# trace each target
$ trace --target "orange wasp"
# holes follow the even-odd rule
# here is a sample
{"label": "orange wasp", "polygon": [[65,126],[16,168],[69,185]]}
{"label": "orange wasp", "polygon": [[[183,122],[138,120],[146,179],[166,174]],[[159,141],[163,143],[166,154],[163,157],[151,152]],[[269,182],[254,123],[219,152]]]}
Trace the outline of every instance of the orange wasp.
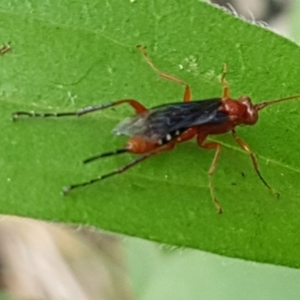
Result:
{"label": "orange wasp", "polygon": [[122,134],[130,137],[128,141],[123,148],[93,156],[83,161],[87,163],[105,157],[126,153],[138,154],[139,156],[127,164],[109,173],[85,182],[64,187],[63,191],[64,195],[75,188],[86,186],[126,171],[132,167],[154,155],[163,152],[172,150],[177,144],[196,138],[198,146],[202,148],[215,150],[215,154],[208,172],[210,194],[219,214],[223,210],[216,197],[212,179],[220,155],[221,143],[206,141],[207,136],[231,132],[235,140],[250,156],[255,170],[260,179],[269,190],[276,193],[261,175],[255,155],[248,145],[236,134],[235,127],[239,125],[253,125],[258,121],[259,111],[270,105],[291,99],[300,98],[300,94],[276,100],[254,104],[248,96],[244,95],[237,99],[231,99],[228,84],[225,79],[228,65],[224,64],[221,80],[223,88],[223,96],[210,99],[191,101],[192,96],[190,87],[185,81],[160,71],[151,60],[143,46],[137,46],[150,66],[162,77],[180,84],[185,87],[183,102],[168,103],[148,109],[141,103],[133,99],[126,99],[99,105],[86,107],[73,112],[41,113],[18,111],[12,115],[13,121],[21,116],[36,117],[52,117],[79,116],[118,105],[129,104],[134,110],[136,114],[124,120],[117,125],[113,131],[116,134]]}

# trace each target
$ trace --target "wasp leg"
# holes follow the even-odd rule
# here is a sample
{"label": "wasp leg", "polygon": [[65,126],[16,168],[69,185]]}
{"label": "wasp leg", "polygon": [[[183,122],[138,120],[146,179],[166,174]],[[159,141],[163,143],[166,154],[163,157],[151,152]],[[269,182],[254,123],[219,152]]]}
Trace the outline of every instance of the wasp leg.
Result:
{"label": "wasp leg", "polygon": [[225,79],[226,75],[228,72],[228,65],[225,63],[224,62],[223,69],[221,77],[221,83],[223,87],[223,92],[222,99],[228,99],[230,96],[229,86],[226,80]]}
{"label": "wasp leg", "polygon": [[249,145],[240,138],[237,134],[235,130],[232,130],[233,137],[234,137],[236,141],[241,147],[244,150],[249,154],[252,160],[253,165],[255,170],[257,174],[260,179],[269,190],[278,197],[279,197],[279,193],[272,188],[265,180],[262,176],[259,170],[258,165],[257,159],[255,156],[254,152],[250,149]]}
{"label": "wasp leg", "polygon": [[125,148],[121,148],[123,149],[119,149],[108,152],[102,153],[89,158],[84,160],[84,164],[91,162],[100,158],[111,156],[113,156],[124,153],[129,152],[129,149]]}
{"label": "wasp leg", "polygon": [[197,136],[197,140],[199,147],[206,149],[216,149],[215,154],[209,170],[208,173],[209,183],[209,187],[211,195],[211,197],[215,206],[217,210],[217,213],[221,214],[222,212],[222,208],[220,204],[215,195],[215,192],[212,180],[213,174],[214,174],[217,162],[220,155],[221,148],[221,144],[214,142],[205,143],[204,141],[206,137],[201,136]]}
{"label": "wasp leg", "polygon": [[[65,196],[68,193],[72,190],[79,187],[83,187],[105,179],[112,176],[123,173],[132,167],[152,156],[161,152],[166,151],[173,149],[176,143],[174,142],[162,146],[150,152],[144,154],[132,161],[118,169],[115,170],[109,173],[90,180],[86,182],[81,183],[68,186],[64,187],[62,191]],[[84,162],[88,162],[90,161],[94,159],[89,159]],[[111,152],[104,155],[106,156],[110,155]],[[124,149],[119,149],[122,150]]]}
{"label": "wasp leg", "polygon": [[54,117],[75,116],[81,116],[85,114],[93,112],[111,107],[126,103],[133,107],[137,114],[139,114],[147,111],[147,108],[137,101],[132,99],[123,99],[125,100],[121,100],[104,104],[103,104],[92,106],[85,107],[72,112],[46,113],[37,113],[32,111],[30,112],[19,111],[12,114],[12,120],[16,120],[19,116],[38,117]]}
{"label": "wasp leg", "polygon": [[151,67],[153,69],[162,77],[169,80],[173,81],[184,86],[185,86],[185,90],[183,100],[184,102],[188,102],[191,101],[192,97],[191,89],[189,85],[184,81],[176,77],[169,74],[163,72],[158,69],[152,61],[148,55],[144,46],[138,45],[137,47],[142,53],[142,54],[148,63]]}
{"label": "wasp leg", "polygon": [[109,173],[83,183],[76,184],[68,186],[63,188],[63,194],[66,194],[72,190],[79,187],[83,187],[105,179],[112,176],[119,174],[120,174],[126,171],[130,168],[139,163],[143,161],[152,155],[153,154],[146,154],[144,155],[143,155],[134,160],[120,168],[113,171]]}

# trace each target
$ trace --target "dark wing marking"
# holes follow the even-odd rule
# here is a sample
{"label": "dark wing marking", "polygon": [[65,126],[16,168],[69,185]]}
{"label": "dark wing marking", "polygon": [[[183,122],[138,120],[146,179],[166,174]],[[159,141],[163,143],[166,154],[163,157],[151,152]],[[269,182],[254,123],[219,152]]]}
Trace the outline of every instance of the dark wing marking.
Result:
{"label": "dark wing marking", "polygon": [[126,119],[117,125],[113,132],[117,134],[122,134],[130,136],[139,135],[143,136],[143,137],[155,140],[163,138],[169,133],[177,131],[183,132],[190,127],[206,124],[214,124],[224,122],[227,118],[227,114],[217,111],[221,104],[221,98],[216,98],[214,99],[193,101],[191,102],[183,102],[166,104],[152,108],[146,112]]}

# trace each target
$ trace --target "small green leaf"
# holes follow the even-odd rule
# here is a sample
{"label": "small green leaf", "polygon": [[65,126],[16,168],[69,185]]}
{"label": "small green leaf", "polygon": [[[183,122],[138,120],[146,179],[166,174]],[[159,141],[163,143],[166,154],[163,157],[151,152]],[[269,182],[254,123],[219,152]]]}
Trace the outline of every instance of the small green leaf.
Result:
{"label": "small green leaf", "polygon": [[65,197],[60,194],[63,186],[88,180],[111,171],[132,159],[132,155],[124,155],[106,159],[83,166],[82,161],[92,155],[122,147],[127,140],[122,137],[112,137],[111,131],[118,122],[133,112],[129,107],[118,107],[78,118],[42,119],[22,119],[12,122],[10,116],[15,111],[71,111],[83,107],[125,98],[136,98],[148,107],[182,100],[184,87],[159,77],[147,64],[135,46],[141,44],[147,47],[149,55],[160,69],[183,79],[191,85],[194,99],[220,97],[223,89],[219,82],[223,62],[229,63],[228,79],[232,98],[247,94],[255,103],[300,93],[298,62],[300,58],[300,51],[298,46],[264,28],[245,22],[203,2],[193,1],[189,3],[169,0],[159,1],[53,1],[33,1],[28,2],[12,1],[0,4],[0,36],[3,43],[11,41],[12,51],[0,57],[1,144],[0,151],[0,196],[1,214],[14,214],[49,220],[90,224],[106,229],[171,244],[196,248],[233,257],[296,267],[300,267],[299,210],[299,194],[300,153],[299,148],[300,102],[296,100],[266,108],[260,115],[260,121],[255,126],[237,128],[238,133],[251,147],[258,157],[261,172],[269,184],[281,193],[279,200],[269,192],[256,175],[249,156],[240,149],[230,134],[212,137],[222,143],[223,147],[214,178],[217,196],[224,209],[224,215],[217,215],[209,194],[207,173],[213,157],[213,151],[199,149],[194,141],[180,145],[174,151],[153,157],[126,173],[82,189],[75,190]]}

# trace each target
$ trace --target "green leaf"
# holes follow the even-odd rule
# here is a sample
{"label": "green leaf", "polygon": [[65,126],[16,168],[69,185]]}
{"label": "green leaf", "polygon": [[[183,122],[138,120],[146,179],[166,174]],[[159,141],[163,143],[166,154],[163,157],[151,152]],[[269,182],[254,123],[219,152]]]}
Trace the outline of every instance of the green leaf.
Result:
{"label": "green leaf", "polygon": [[213,157],[213,151],[199,149],[194,141],[180,145],[173,151],[152,158],[124,174],[73,192],[66,197],[60,195],[63,185],[85,181],[106,173],[128,162],[132,156],[128,154],[84,165],[82,161],[92,155],[122,147],[127,140],[122,137],[112,137],[111,131],[118,122],[133,112],[126,106],[77,118],[43,119],[21,119],[13,123],[9,118],[13,111],[68,111],[87,106],[124,98],[134,98],[148,106],[182,100],[184,87],[159,77],[147,64],[135,47],[138,43],[147,46],[149,55],[160,69],[183,79],[191,85],[195,100],[221,96],[222,90],[219,80],[223,62],[229,63],[229,73],[227,77],[233,98],[247,93],[256,102],[278,98],[299,93],[300,89],[297,62],[300,58],[300,47],[266,29],[243,21],[205,3],[197,1],[184,2],[168,0],[160,1],[47,1],[35,0],[21,4],[19,0],[0,4],[0,35],[3,42],[11,42],[13,51],[0,57],[1,134],[0,163],[1,214],[14,214],[49,220],[89,224],[106,229],[179,246],[192,247],[233,257],[296,267],[300,267],[299,234],[300,219],[298,215],[300,158],[298,129],[300,123],[299,104],[296,100],[270,107],[261,112],[260,121],[255,126],[238,128],[238,132],[258,156],[261,172],[269,184],[282,193],[279,199],[269,192],[256,175],[249,156],[240,149],[230,134],[212,137],[224,146],[213,178],[218,198],[224,209],[224,215],[217,215],[209,194],[207,173]]}

